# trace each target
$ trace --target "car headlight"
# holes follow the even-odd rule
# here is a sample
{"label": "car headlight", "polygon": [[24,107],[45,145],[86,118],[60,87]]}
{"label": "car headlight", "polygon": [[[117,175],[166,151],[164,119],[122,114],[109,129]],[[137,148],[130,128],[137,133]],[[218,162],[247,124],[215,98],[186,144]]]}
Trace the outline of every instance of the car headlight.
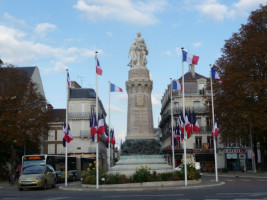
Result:
{"label": "car headlight", "polygon": [[39,175],[41,176],[37,176],[36,179],[37,180],[39,180],[43,178],[43,175]]}

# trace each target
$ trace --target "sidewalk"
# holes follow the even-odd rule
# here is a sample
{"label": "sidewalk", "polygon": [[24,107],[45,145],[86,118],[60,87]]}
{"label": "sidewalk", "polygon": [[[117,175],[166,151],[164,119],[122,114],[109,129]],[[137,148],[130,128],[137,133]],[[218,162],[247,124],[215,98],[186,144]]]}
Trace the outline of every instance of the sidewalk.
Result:
{"label": "sidewalk", "polygon": [[[244,172],[238,171],[230,171],[225,173],[219,172],[218,175],[220,177],[245,177],[262,178],[267,178],[267,172],[257,172],[255,173],[251,171]],[[203,171],[202,175],[205,176],[215,176],[215,175],[214,171],[213,173],[204,173]]]}

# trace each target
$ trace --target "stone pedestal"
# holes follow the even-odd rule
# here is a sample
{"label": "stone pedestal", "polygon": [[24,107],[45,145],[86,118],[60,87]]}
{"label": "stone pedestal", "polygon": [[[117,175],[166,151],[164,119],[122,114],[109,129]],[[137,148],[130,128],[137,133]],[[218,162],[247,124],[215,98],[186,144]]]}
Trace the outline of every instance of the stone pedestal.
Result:
{"label": "stone pedestal", "polygon": [[127,133],[126,140],[147,139],[154,139],[153,117],[152,114],[151,91],[152,93],[153,83],[149,77],[149,71],[145,67],[139,68],[132,68],[129,72],[129,79],[126,83],[126,88],[128,95],[128,102],[127,125]]}

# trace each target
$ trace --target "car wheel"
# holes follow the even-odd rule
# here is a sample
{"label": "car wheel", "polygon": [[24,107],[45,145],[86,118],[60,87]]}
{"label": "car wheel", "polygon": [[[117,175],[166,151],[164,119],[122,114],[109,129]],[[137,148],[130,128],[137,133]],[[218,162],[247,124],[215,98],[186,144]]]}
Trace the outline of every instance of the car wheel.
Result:
{"label": "car wheel", "polygon": [[43,190],[45,190],[47,189],[47,181],[46,180],[44,181]]}
{"label": "car wheel", "polygon": [[19,191],[23,191],[23,188],[19,188],[18,187]]}
{"label": "car wheel", "polygon": [[54,189],[56,187],[57,179],[54,179],[54,182],[52,186]]}

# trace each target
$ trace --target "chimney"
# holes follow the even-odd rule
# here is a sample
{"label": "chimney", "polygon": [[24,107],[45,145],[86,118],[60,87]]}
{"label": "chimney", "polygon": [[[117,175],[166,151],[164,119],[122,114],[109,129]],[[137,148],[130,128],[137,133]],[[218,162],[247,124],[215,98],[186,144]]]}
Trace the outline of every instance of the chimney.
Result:
{"label": "chimney", "polygon": [[190,66],[190,70],[193,78],[194,76],[195,78],[195,65],[191,64]]}

